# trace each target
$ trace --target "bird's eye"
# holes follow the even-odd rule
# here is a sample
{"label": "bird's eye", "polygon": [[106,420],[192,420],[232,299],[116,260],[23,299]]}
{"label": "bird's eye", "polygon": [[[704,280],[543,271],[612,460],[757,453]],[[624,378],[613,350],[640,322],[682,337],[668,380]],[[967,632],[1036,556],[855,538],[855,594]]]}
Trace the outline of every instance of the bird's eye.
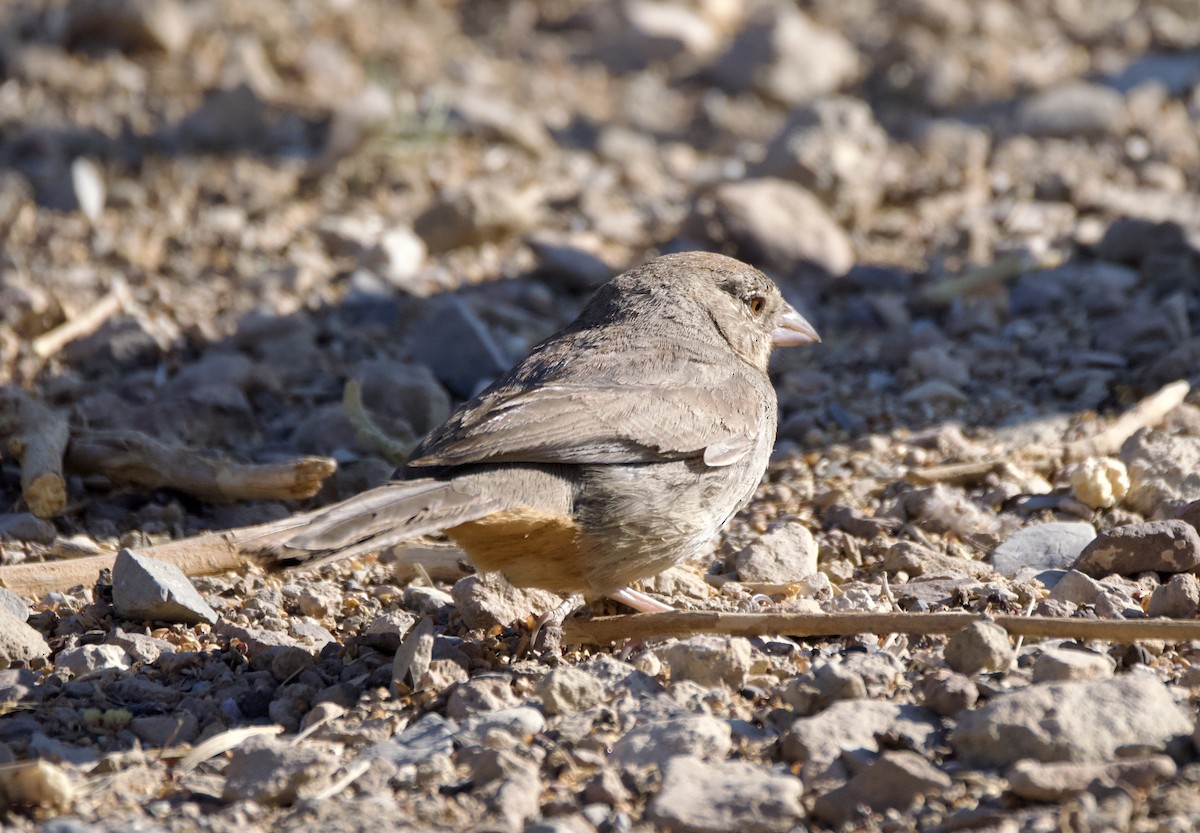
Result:
{"label": "bird's eye", "polygon": [[766,304],[765,299],[761,296],[751,296],[746,302],[751,312],[755,315],[761,314],[765,308]]}

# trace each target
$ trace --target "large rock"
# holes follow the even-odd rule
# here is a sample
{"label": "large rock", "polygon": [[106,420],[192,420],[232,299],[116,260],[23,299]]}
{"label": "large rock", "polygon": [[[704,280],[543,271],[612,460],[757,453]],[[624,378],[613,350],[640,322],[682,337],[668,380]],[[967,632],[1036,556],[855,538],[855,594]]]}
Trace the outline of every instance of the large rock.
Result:
{"label": "large rock", "polygon": [[1124,503],[1134,510],[1148,516],[1169,517],[1174,511],[1195,500],[1200,499],[1200,437],[1172,434],[1159,431],[1141,431],[1123,444],[1119,457],[1126,464],[1131,484]]}
{"label": "large rock", "polygon": [[738,35],[712,70],[718,84],[731,92],[739,93],[753,90],[763,96],[785,105],[792,106],[836,90],[851,81],[858,72],[860,63],[858,54],[852,45],[836,31],[819,26],[790,4],[780,4],[750,21]]}
{"label": "large rock", "polygon": [[672,680],[689,680],[708,687],[725,686],[737,690],[744,685],[751,668],[752,654],[749,640],[743,637],[716,635],[697,635],[673,643],[660,653],[670,667]]}
{"label": "large rock", "polygon": [[819,797],[814,807],[814,814],[838,826],[852,820],[860,807],[866,807],[873,811],[905,810],[913,806],[923,796],[929,793],[941,793],[951,786],[951,778],[919,755],[909,751],[888,751],[868,764],[851,778],[845,785]]}
{"label": "large rock", "polygon": [[328,752],[308,744],[296,745],[269,737],[252,738],[234,751],[225,771],[226,778],[222,794],[224,801],[253,801],[264,806],[281,806],[319,793],[329,785],[339,766],[338,758]]}
{"label": "large rock", "polygon": [[663,766],[667,761],[678,756],[708,760],[721,760],[728,754],[732,744],[731,731],[728,722],[710,716],[698,715],[645,723],[633,729],[615,743],[612,748],[611,758],[617,765],[638,768],[653,765]]}
{"label": "large rock", "polygon": [[1181,520],[1170,520],[1128,525],[1115,528],[1101,534],[1084,549],[1074,567],[1078,571],[1097,578],[1115,574],[1128,575],[1145,572],[1185,573],[1200,566],[1200,534],[1191,524]]}
{"label": "large rock", "polygon": [[113,590],[113,605],[117,614],[125,618],[163,621],[187,624],[207,623],[214,624],[219,616],[203,599],[177,565],[134,554],[130,549],[122,549],[117,557],[112,570]]}
{"label": "large rock", "polygon": [[429,367],[445,386],[460,397],[471,397],[481,385],[490,381],[507,369],[509,363],[487,326],[465,301],[455,296],[445,295],[430,302],[431,309],[416,322],[408,332],[408,350],[414,360]]}
{"label": "large rock", "polygon": [[844,753],[879,752],[878,738],[889,733],[904,738],[915,747],[927,746],[940,730],[940,722],[934,713],[924,708],[874,700],[846,700],[837,702],[817,715],[798,719],[782,738],[781,750],[785,760],[803,764],[802,775],[806,781],[832,774],[834,765]]}
{"label": "large rock", "polygon": [[978,710],[960,714],[958,724],[949,737],[956,754],[969,765],[1005,767],[1027,757],[1040,761],[1102,762],[1115,760],[1123,747],[1132,746],[1162,750],[1172,738],[1191,733],[1193,721],[1176,703],[1168,687],[1150,674],[1130,674],[1107,680],[1036,685],[996,698]]}
{"label": "large rock", "polygon": [[747,833],[781,833],[796,828],[805,812],[801,803],[802,785],[797,777],[744,762],[706,762],[695,758],[679,757],[670,761],[666,767],[661,792],[648,804],[647,817],[670,833],[724,833],[729,830]]}
{"label": "large rock", "polygon": [[844,274],[854,263],[854,251],[850,238],[812,193],[795,183],[772,178],[723,183],[697,205],[695,216],[710,238],[733,249],[741,258],[785,274],[801,264],[815,265],[834,275]]}
{"label": "large rock", "polygon": [[888,136],[876,121],[869,105],[856,99],[830,96],[792,110],[785,126],[769,144],[764,159],[751,169],[751,175],[757,177],[776,177],[795,181],[820,198],[833,212],[839,221],[853,224],[866,219],[879,203],[884,187],[882,175],[888,149]]}
{"label": "large rock", "polygon": [[1027,526],[1019,530],[995,548],[992,554],[992,562],[997,572],[1012,577],[1025,568],[1032,568],[1036,571],[1055,569],[1066,569],[1072,566],[1086,546],[1095,539],[1096,533],[1091,524],[1082,522],[1052,522]]}
{"label": "large rock", "polygon": [[7,668],[15,662],[27,662],[34,659],[50,656],[50,649],[44,637],[36,630],[4,607],[0,605],[0,669]]}
{"label": "large rock", "polygon": [[787,583],[801,580],[817,572],[817,547],[812,535],[804,525],[797,522],[790,522],[770,531],[757,539],[735,555],[733,560],[740,580],[744,582]]}
{"label": "large rock", "polygon": [[983,672],[999,672],[1009,670],[1015,654],[1010,636],[1005,629],[993,622],[979,621],[951,635],[946,645],[944,654],[947,664],[955,671],[968,675]]}
{"label": "large rock", "polygon": [[561,603],[560,597],[543,590],[514,588],[500,573],[486,573],[469,576],[455,583],[451,591],[452,596],[464,623],[471,628],[485,630],[496,626],[505,627],[520,619],[545,613]]}

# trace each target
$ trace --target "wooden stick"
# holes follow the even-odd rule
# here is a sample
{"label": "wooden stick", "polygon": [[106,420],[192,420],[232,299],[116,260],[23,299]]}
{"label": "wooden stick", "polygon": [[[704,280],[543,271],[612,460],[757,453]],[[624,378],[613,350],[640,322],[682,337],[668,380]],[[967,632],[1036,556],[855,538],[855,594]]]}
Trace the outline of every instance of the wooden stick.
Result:
{"label": "wooden stick", "polygon": [[322,481],[336,470],[336,461],[323,457],[305,457],[280,463],[262,464],[244,464],[228,460],[207,458],[187,448],[167,445],[140,432],[127,430],[90,432],[73,438],[67,450],[67,465],[74,471],[104,475],[115,481],[150,488],[172,488],[204,499],[218,502],[265,499],[300,499],[310,497],[320,490]]}
{"label": "wooden stick", "polygon": [[62,324],[33,339],[31,346],[33,353],[41,359],[46,359],[58,353],[70,342],[93,333],[100,329],[107,320],[124,308],[129,298],[129,292],[124,280],[118,277],[113,282],[111,290],[97,302]]}
{"label": "wooden stick", "polygon": [[957,298],[987,286],[1005,281],[1020,274],[1027,264],[1025,257],[1018,253],[1011,253],[992,263],[969,271],[960,276],[950,278],[925,288],[921,293],[921,298],[928,303],[937,304],[947,304]]}
{"label": "wooden stick", "polygon": [[[67,559],[0,566],[0,585],[20,596],[39,599],[51,592],[63,592],[80,585],[88,587],[94,584],[103,569],[112,569],[117,554],[105,554],[75,559]],[[217,533],[136,549],[135,553],[177,565],[187,575],[210,575],[244,568],[251,559],[242,553],[230,533]]]}
{"label": "wooden stick", "polygon": [[1183,403],[1190,390],[1190,384],[1185,380],[1179,380],[1168,384],[1152,395],[1144,398],[1114,421],[1110,426],[1094,436],[1074,441],[1066,445],[1065,456],[1067,461],[1074,462],[1094,457],[1107,456],[1117,453],[1126,440],[1139,430],[1159,424],[1170,412]]}
{"label": "wooden stick", "polygon": [[29,509],[36,517],[47,518],[60,514],[66,506],[66,486],[63,474],[63,457],[69,438],[69,425],[66,417],[60,412],[50,408],[18,390],[11,388],[0,393],[0,409],[11,415],[12,435],[9,441],[9,451],[20,461],[22,494]]}
{"label": "wooden stick", "polygon": [[1002,615],[989,618],[967,612],[929,613],[743,614],[679,611],[677,612],[567,620],[564,624],[564,644],[606,644],[622,640],[687,636],[703,633],[719,633],[746,636],[778,634],[800,637],[835,636],[864,633],[880,634],[899,633],[918,635],[952,634],[985,618],[1005,628],[1012,636],[1093,639],[1122,643],[1150,640],[1178,642],[1200,639],[1200,620],[1115,620]]}
{"label": "wooden stick", "polygon": [[1118,453],[1125,441],[1142,428],[1152,427],[1161,423],[1172,410],[1182,404],[1191,390],[1187,380],[1178,380],[1167,385],[1140,401],[1097,434],[1067,443],[1057,455],[1042,447],[1022,449],[1026,456],[995,458],[976,461],[949,463],[911,469],[906,472],[906,479],[917,484],[950,483],[958,485],[972,485],[981,481],[989,474],[1010,462],[1043,474],[1066,462],[1076,462],[1095,457],[1109,456]]}

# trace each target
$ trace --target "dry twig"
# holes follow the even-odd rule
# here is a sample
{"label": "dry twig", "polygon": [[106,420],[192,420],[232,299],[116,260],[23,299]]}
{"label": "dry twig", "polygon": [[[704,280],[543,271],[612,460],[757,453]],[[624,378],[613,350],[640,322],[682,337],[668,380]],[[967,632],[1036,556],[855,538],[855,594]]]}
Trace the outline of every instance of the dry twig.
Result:
{"label": "dry twig", "polygon": [[31,349],[37,357],[44,360],[58,353],[70,342],[94,333],[102,327],[106,321],[126,307],[129,301],[129,290],[122,278],[116,278],[108,293],[97,302],[62,324],[33,339]]}
{"label": "dry twig", "polygon": [[[897,633],[925,635],[954,633],[979,621],[981,617],[973,613],[920,613],[746,614],[711,612],[675,611],[677,612],[567,620],[564,625],[564,644],[606,644],[622,640],[689,636],[701,633],[719,633],[746,636],[781,634],[798,637],[829,637],[863,633],[882,634]],[[1200,639],[1200,621],[1155,619],[1151,620],[1113,620],[1001,615],[989,618],[1007,630],[1010,635],[1035,638],[1062,638],[1093,639],[1121,643],[1151,640],[1178,642]]]}
{"label": "dry twig", "polygon": [[280,463],[260,464],[245,464],[227,460],[207,458],[188,448],[167,445],[140,432],[127,430],[90,432],[73,438],[67,450],[67,465],[74,471],[85,474],[102,474],[117,482],[151,488],[172,488],[203,499],[220,502],[244,500],[297,499],[310,497],[319,491],[322,481],[336,470],[336,462],[329,458],[310,456]]}
{"label": "dry twig", "polygon": [[1107,456],[1117,453],[1126,440],[1141,429],[1159,424],[1170,412],[1183,403],[1190,390],[1190,384],[1185,380],[1178,380],[1168,384],[1155,393],[1143,399],[1115,420],[1110,426],[1094,436],[1074,441],[1065,446],[1065,459],[1071,463],[1094,457]]}
{"label": "dry twig", "polygon": [[1058,450],[1041,447],[1022,449],[1024,454],[1019,457],[988,458],[983,460],[942,464],[907,471],[907,479],[920,485],[936,483],[950,483],[960,485],[974,485],[1011,462],[1041,473],[1049,472],[1065,462],[1077,462],[1094,457],[1110,456],[1117,453],[1126,440],[1141,429],[1158,425],[1175,408],[1182,404],[1190,391],[1190,384],[1184,380],[1178,380],[1167,385],[1139,402],[1112,422],[1109,426],[1095,435],[1070,442]]}
{"label": "dry twig", "polygon": [[958,277],[950,278],[925,288],[921,295],[924,301],[934,304],[947,304],[957,298],[993,284],[1000,283],[1018,275],[1028,266],[1026,258],[1018,253],[1011,253],[992,263],[969,271]]}
{"label": "dry twig", "polygon": [[[0,566],[0,585],[17,595],[38,599],[50,592],[63,592],[77,586],[92,586],[102,570],[112,569],[117,554],[104,554],[74,559],[65,559]],[[215,533],[138,549],[137,554],[175,564],[187,575],[209,575],[244,567],[248,560],[229,533]]]}
{"label": "dry twig", "polygon": [[69,439],[69,425],[66,417],[61,413],[46,406],[20,391],[10,388],[0,393],[0,411],[4,416],[0,420],[0,434],[11,434],[8,445],[10,453],[20,461],[22,494],[31,512],[41,518],[52,517],[62,512],[66,504],[66,487],[63,472],[63,455]]}
{"label": "dry twig", "polygon": [[361,382],[356,379],[347,382],[344,391],[342,404],[344,413],[356,431],[359,439],[380,453],[389,463],[399,466],[405,462],[415,446],[415,443],[408,443],[395,439],[387,434],[375,424],[366,410],[362,400]]}

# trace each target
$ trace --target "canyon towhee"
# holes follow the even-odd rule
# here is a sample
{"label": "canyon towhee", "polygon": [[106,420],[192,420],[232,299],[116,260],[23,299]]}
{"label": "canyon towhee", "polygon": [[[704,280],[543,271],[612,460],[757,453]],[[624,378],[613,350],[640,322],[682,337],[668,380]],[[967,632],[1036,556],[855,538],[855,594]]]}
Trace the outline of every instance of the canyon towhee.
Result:
{"label": "canyon towhee", "polygon": [[271,543],[288,563],[323,562],[385,547],[420,535],[443,532],[461,546],[478,570],[502,572],[515,586],[536,587],[562,594],[605,595],[646,612],[671,609],[628,585],[656,574],[697,551],[751,498],[765,471],[776,435],[778,403],[766,369],[773,347],[820,341],[815,329],[784,300],[776,286],[762,272],[731,258],[705,252],[663,256],[613,279],[597,291],[574,322],[535,347],[515,368],[461,407],[421,442],[396,480],[329,507]]}

